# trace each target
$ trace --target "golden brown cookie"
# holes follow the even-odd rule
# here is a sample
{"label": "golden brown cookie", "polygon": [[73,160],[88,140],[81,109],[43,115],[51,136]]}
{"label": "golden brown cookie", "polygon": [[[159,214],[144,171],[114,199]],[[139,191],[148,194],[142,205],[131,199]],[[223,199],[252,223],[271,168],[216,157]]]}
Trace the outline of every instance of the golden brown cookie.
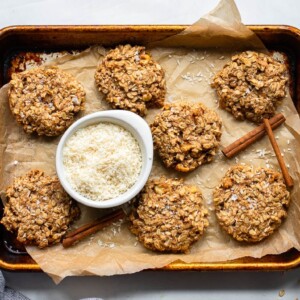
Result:
{"label": "golden brown cookie", "polygon": [[134,208],[130,216],[130,229],[133,234],[137,235],[138,240],[147,248],[155,251],[166,252],[187,252],[191,245],[200,239],[209,223],[207,218],[208,212],[204,207],[202,193],[196,186],[184,185],[182,180],[162,178],[153,179],[148,181],[141,193],[137,196]]}
{"label": "golden brown cookie", "polygon": [[249,166],[244,166],[238,165],[229,169],[222,180],[220,185],[215,189],[213,195],[216,214],[222,228],[235,239],[239,241],[252,242],[258,242],[264,239],[273,233],[281,224],[287,215],[287,210],[290,200],[290,194],[283,181],[281,174],[270,169],[259,168],[255,170]]}
{"label": "golden brown cookie", "polygon": [[155,62],[151,56],[145,52],[145,47],[125,45],[121,45],[109,51],[100,64],[95,74],[95,80],[99,91],[105,94],[107,101],[115,108],[129,110],[143,116],[146,114],[147,107],[161,107],[164,102],[166,90],[164,75],[164,71],[159,64]]}
{"label": "golden brown cookie", "polygon": [[79,111],[84,109],[85,97],[85,92],[81,84],[71,75],[55,67],[51,67],[45,68],[41,67],[18,73],[14,73],[10,82],[9,97],[9,103],[11,111],[19,124],[22,125],[26,133],[32,133],[36,132],[38,135],[55,136],[60,135],[73,122],[74,116]]}
{"label": "golden brown cookie", "polygon": [[232,57],[230,62],[225,65],[222,70],[215,75],[211,86],[216,89],[219,98],[220,106],[232,114],[237,119],[242,120],[247,119],[257,123],[261,122],[263,118],[269,118],[273,116],[277,107],[286,95],[286,84],[288,80],[287,69],[285,65],[277,61],[268,55],[251,51],[247,51]]}
{"label": "golden brown cookie", "polygon": [[165,105],[162,112],[157,115],[150,127],[153,135],[154,146],[166,166],[171,167],[179,171],[184,172],[192,171],[199,166],[212,160],[216,153],[220,143],[222,122],[220,118],[216,112],[208,108],[201,103],[187,104],[189,103],[179,103],[175,104],[169,104]]}
{"label": "golden brown cookie", "polygon": [[37,245],[40,249],[54,244],[59,243],[73,221],[78,218],[80,214],[80,210],[76,203],[68,195],[61,186],[57,177],[50,177],[45,175],[43,171],[37,170],[32,170],[23,176],[16,178],[11,186],[7,188],[6,192],[7,202],[5,206],[4,213],[1,223],[11,232],[16,232],[18,241],[26,245]]}

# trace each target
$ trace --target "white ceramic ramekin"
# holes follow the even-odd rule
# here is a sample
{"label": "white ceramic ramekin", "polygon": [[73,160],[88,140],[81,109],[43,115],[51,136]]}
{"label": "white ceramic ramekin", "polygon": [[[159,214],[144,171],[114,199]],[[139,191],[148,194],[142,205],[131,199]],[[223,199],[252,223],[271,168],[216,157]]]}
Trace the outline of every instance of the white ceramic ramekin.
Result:
{"label": "white ceramic ramekin", "polygon": [[[58,177],[63,187],[70,196],[77,201],[87,206],[98,208],[108,208],[118,206],[127,202],[137,195],[144,186],[151,172],[153,161],[153,144],[152,135],[149,127],[145,120],[136,114],[128,111],[118,110],[109,110],[94,113],[84,116],[71,125],[63,135],[61,138],[56,151],[56,169]],[[121,126],[131,132],[138,142],[142,153],[142,168],[139,176],[135,184],[128,190],[124,194],[112,199],[100,201],[91,200],[80,194],[73,189],[67,179],[63,163],[63,149],[68,139],[79,129],[94,124],[100,123],[101,122],[109,122]]]}

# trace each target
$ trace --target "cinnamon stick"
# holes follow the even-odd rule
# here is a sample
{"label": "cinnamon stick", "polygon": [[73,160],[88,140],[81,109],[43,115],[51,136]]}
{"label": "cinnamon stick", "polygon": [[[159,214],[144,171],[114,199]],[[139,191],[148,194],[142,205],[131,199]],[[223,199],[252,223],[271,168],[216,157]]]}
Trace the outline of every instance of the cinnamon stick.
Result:
{"label": "cinnamon stick", "polygon": [[286,184],[289,188],[293,187],[293,180],[289,174],[288,170],[286,166],[283,158],[281,154],[280,150],[273,133],[270,123],[268,119],[263,119],[265,128],[275,153],[282,172]]}
{"label": "cinnamon stick", "polygon": [[[266,132],[264,124],[262,124],[246,134],[233,143],[226,147],[222,150],[223,154],[228,158],[231,158],[261,138],[266,134]],[[280,113],[271,118],[269,121],[272,129],[274,129],[278,127],[285,122],[285,117]]]}
{"label": "cinnamon stick", "polygon": [[64,248],[68,248],[77,243],[83,239],[87,237],[108,226],[115,221],[124,218],[125,214],[123,210],[119,209],[105,216],[87,224],[82,226],[71,232],[66,235],[62,242]]}

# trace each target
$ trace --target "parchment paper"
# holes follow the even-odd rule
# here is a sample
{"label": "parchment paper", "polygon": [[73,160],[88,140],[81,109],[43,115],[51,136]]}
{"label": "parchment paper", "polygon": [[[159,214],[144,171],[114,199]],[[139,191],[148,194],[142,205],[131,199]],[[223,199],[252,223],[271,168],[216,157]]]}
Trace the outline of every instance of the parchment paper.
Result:
{"label": "parchment paper", "polygon": [[[213,210],[212,199],[212,192],[230,166],[239,163],[273,168],[279,170],[278,164],[268,139],[264,138],[241,153],[236,158],[231,160],[224,158],[220,151],[212,163],[202,166],[187,175],[165,169],[157,156],[155,160],[151,176],[163,175],[184,178],[186,182],[198,185],[203,192],[206,204],[210,212],[209,217],[210,225],[203,237],[193,245],[189,254],[178,254],[174,255],[155,253],[144,248],[128,230],[126,222],[118,222],[71,248],[65,249],[60,245],[41,250],[34,247],[27,247],[27,251],[46,273],[57,283],[67,276],[78,275],[109,275],[131,273],[150,268],[159,268],[177,260],[188,262],[213,262],[230,260],[246,256],[259,258],[267,254],[279,254],[293,247],[300,250],[300,218],[299,161],[300,133],[300,123],[298,115],[289,95],[278,109],[287,117],[286,124],[277,129],[275,133],[278,142],[295,183],[292,193],[292,199],[287,219],[276,233],[261,243],[250,245],[236,242],[220,229]],[[226,146],[256,126],[251,123],[236,121],[229,113],[219,108],[215,91],[209,85],[213,76],[230,58],[235,51],[224,51],[223,48],[205,50],[200,48],[206,45],[200,39],[205,38],[209,47],[221,40],[226,47],[226,36],[231,36],[230,42],[234,41],[246,48],[260,47],[261,43],[252,43],[257,39],[240,21],[240,17],[235,5],[231,0],[223,0],[212,13],[201,19],[184,33],[176,38],[178,46],[181,37],[201,29],[201,38],[197,38],[199,44],[193,43],[194,50],[183,48],[153,48],[150,52],[166,71],[167,91],[166,103],[179,101],[196,102],[201,101],[218,112],[223,121],[222,146]],[[45,138],[26,135],[13,118],[8,106],[7,91],[8,87],[4,86],[0,91],[0,137],[1,161],[0,168],[1,190],[11,183],[13,178],[33,168],[40,168],[51,174],[55,173],[55,151],[59,138]],[[66,55],[52,62],[76,77],[84,86],[87,93],[87,102],[85,114],[100,110],[109,109],[109,105],[104,101],[94,85],[94,73],[106,50],[101,47],[94,47],[75,55]],[[108,211],[92,209],[82,206],[82,218],[75,224],[75,228]],[[159,110],[150,109],[146,119],[150,123]]]}

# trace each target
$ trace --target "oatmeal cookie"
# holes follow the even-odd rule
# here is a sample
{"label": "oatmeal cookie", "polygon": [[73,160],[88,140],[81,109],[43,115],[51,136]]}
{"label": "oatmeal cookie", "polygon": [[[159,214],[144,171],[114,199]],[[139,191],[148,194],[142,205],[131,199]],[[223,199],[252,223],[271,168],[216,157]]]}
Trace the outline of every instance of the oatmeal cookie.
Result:
{"label": "oatmeal cookie", "polygon": [[58,243],[65,234],[68,229],[70,224],[80,215],[80,210],[76,203],[68,195],[61,186],[57,177],[50,177],[45,175],[43,171],[37,170],[32,170],[23,176],[16,178],[13,183],[6,191],[7,203],[4,210],[4,216],[1,221],[8,231],[16,232],[18,241],[26,245],[35,245],[42,248]]}
{"label": "oatmeal cookie", "polygon": [[286,84],[288,80],[287,70],[285,65],[277,61],[270,56],[265,54],[249,51],[247,51],[232,57],[230,62],[226,64],[220,72],[215,75],[211,86],[216,89],[219,98],[220,106],[232,114],[237,119],[242,120],[247,119],[257,123],[261,122],[263,118],[269,118],[273,116],[277,107],[286,95]]}
{"label": "oatmeal cookie", "polygon": [[125,45],[121,45],[109,51],[99,66],[95,74],[95,80],[99,91],[105,94],[107,102],[111,103],[113,108],[124,109],[129,110],[143,116],[146,114],[147,107],[159,107],[163,106],[166,90],[164,72],[161,66],[153,60],[151,56],[145,52],[145,47]]}
{"label": "oatmeal cookie", "polygon": [[220,185],[215,189],[213,195],[216,214],[222,228],[235,239],[239,241],[252,242],[258,242],[264,239],[273,233],[280,225],[287,215],[287,210],[290,200],[290,194],[285,185],[280,173],[269,169],[260,168],[255,170],[249,166],[244,166],[238,165],[229,169],[222,180]]}
{"label": "oatmeal cookie", "polygon": [[36,132],[38,135],[55,136],[59,135],[73,122],[74,116],[79,111],[84,109],[85,97],[85,92],[81,84],[71,75],[55,67],[41,67],[18,73],[14,73],[10,82],[9,97],[9,103],[11,111],[19,124],[22,125],[26,133],[32,133]]}
{"label": "oatmeal cookie", "polygon": [[187,252],[192,244],[200,239],[209,223],[207,218],[208,212],[203,206],[203,200],[201,191],[195,186],[184,185],[182,180],[162,178],[149,180],[141,193],[137,196],[134,208],[130,216],[130,229],[133,234],[137,235],[139,241],[147,248],[155,251],[176,253],[181,252]]}
{"label": "oatmeal cookie", "polygon": [[154,146],[166,166],[174,168],[179,171],[186,172],[193,170],[204,163],[212,161],[220,144],[222,123],[220,118],[216,112],[199,103],[190,104],[186,103],[176,103],[178,104],[165,105],[162,112],[157,115],[150,127],[153,135]]}

